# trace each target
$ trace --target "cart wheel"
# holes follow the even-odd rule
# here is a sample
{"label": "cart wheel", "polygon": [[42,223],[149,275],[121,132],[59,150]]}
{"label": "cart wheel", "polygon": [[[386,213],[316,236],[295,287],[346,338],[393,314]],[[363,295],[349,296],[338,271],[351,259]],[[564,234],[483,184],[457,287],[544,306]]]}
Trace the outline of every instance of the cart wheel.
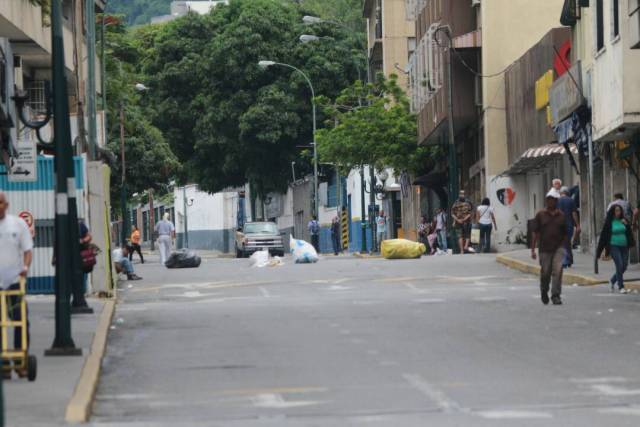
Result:
{"label": "cart wheel", "polygon": [[32,355],[28,355],[27,366],[27,377],[30,382],[35,381],[37,373],[37,360],[36,356]]}

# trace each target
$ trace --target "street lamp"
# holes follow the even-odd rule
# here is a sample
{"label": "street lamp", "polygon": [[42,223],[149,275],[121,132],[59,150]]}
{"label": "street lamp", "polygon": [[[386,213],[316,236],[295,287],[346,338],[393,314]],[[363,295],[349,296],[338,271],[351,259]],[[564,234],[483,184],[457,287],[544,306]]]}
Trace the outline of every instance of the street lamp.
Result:
{"label": "street lamp", "polygon": [[307,34],[304,34],[299,37],[300,42],[304,43],[308,43],[323,40],[334,40],[334,38],[333,37],[325,36],[319,36]]}
{"label": "street lamp", "polygon": [[316,116],[315,91],[309,77],[300,69],[289,64],[275,62],[268,60],[262,60],[258,62],[258,66],[264,69],[276,65],[286,67],[294,70],[302,75],[306,81],[310,89],[311,93],[312,114],[313,120],[313,145],[314,167],[314,214],[317,219],[318,217],[319,204],[318,185],[318,159],[316,137],[316,128],[317,130]]}
{"label": "street lamp", "polygon": [[[124,245],[129,234],[130,224],[130,216],[127,208],[126,173],[125,142],[125,132],[124,125],[125,119],[124,106],[121,102],[119,115],[120,117],[120,140],[121,162],[121,211],[122,219],[121,242]],[[148,87],[141,83],[136,83],[134,87],[136,91],[140,92],[149,91]]]}

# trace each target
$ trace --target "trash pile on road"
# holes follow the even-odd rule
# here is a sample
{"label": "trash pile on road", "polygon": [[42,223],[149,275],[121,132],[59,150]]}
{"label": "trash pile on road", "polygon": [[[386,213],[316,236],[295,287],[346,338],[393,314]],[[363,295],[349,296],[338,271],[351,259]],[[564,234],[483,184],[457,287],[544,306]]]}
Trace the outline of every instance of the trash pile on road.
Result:
{"label": "trash pile on road", "polygon": [[268,250],[263,250],[255,252],[251,255],[250,259],[250,263],[251,267],[259,267],[257,268],[266,267],[275,267],[284,265],[282,258],[277,256],[271,257]]}
{"label": "trash pile on road", "polygon": [[314,263],[318,262],[319,258],[318,254],[313,246],[309,243],[303,240],[294,239],[291,235],[290,238],[290,251],[293,257],[295,263],[299,264],[304,263]]}
{"label": "trash pile on road", "polygon": [[424,244],[411,241],[404,239],[392,239],[388,240],[384,240],[381,245],[381,254],[386,259],[411,259],[420,258],[426,251],[426,247]]}
{"label": "trash pile on road", "polygon": [[184,249],[179,250],[179,251],[172,253],[167,261],[166,260],[165,266],[170,269],[179,268],[195,268],[199,267],[201,263],[201,259],[194,250]]}

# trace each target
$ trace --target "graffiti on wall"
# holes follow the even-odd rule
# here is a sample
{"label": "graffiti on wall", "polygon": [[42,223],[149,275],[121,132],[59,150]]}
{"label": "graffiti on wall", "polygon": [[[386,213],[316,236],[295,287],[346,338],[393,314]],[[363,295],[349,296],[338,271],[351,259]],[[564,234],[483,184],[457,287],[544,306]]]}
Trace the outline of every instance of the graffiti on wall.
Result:
{"label": "graffiti on wall", "polygon": [[505,187],[507,188],[502,188],[497,190],[496,195],[497,193],[497,197],[501,204],[505,206],[511,206],[516,196],[516,192],[510,187]]}

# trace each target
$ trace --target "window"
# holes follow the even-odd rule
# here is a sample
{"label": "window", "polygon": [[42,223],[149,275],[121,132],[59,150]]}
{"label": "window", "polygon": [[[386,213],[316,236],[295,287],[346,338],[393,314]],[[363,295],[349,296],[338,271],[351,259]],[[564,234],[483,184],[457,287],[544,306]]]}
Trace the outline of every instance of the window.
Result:
{"label": "window", "polygon": [[416,38],[414,37],[409,37],[407,40],[408,55],[408,59],[410,62],[412,56],[416,49]]}
{"label": "window", "polygon": [[596,49],[598,52],[604,48],[604,15],[603,0],[596,0]]}
{"label": "window", "polygon": [[619,36],[620,32],[619,21],[619,0],[612,0],[612,38],[614,39]]}

